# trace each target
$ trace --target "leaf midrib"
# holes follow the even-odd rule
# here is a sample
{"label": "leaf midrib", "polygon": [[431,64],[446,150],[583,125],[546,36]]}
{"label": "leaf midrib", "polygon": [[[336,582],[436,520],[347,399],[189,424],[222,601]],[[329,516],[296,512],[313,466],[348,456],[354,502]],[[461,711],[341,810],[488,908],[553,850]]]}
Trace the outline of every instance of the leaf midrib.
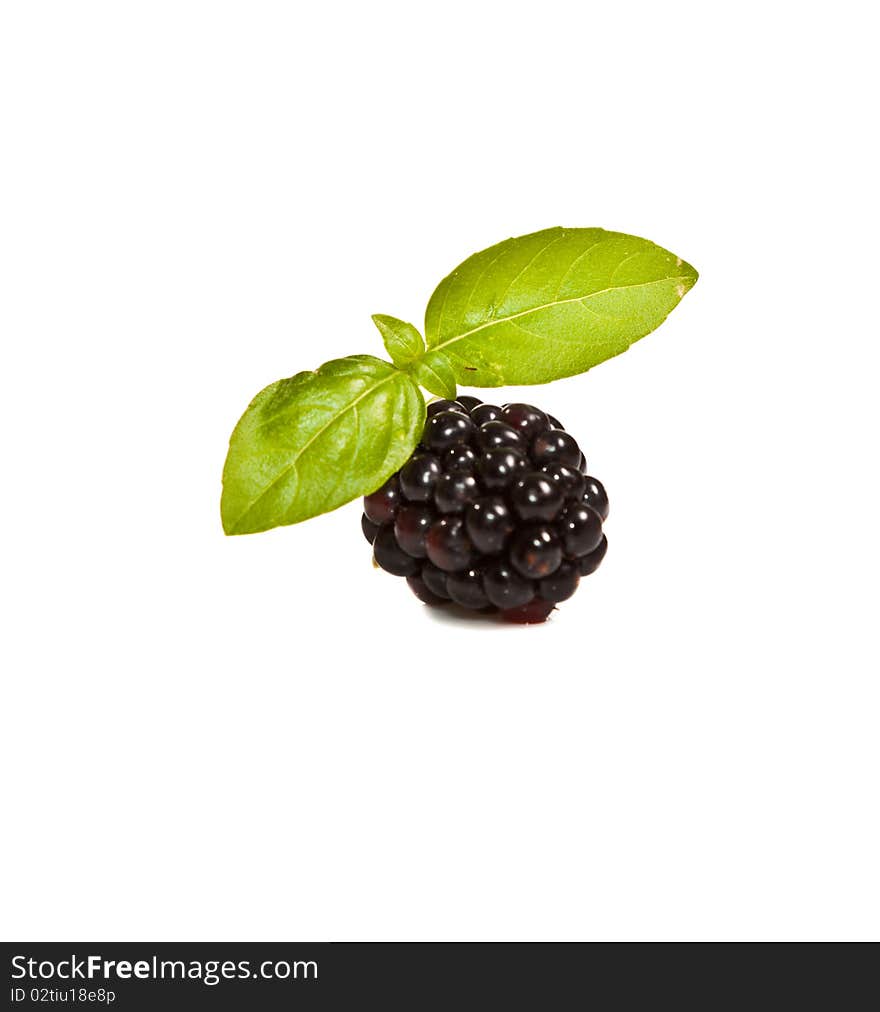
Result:
{"label": "leaf midrib", "polygon": [[495,317],[466,332],[443,341],[433,347],[429,351],[437,351],[486,329],[497,325],[506,323],[556,306],[577,303],[584,303],[598,296],[612,292],[639,288],[662,283],[692,281],[692,275],[666,277],[636,284],[612,286],[580,297],[550,301],[520,312],[501,317]]}
{"label": "leaf midrib", "polygon": [[247,518],[253,508],[297,465],[299,460],[309,447],[329,428],[336,423],[351,410],[356,410],[357,404],[380,388],[384,384],[404,374],[395,370],[377,383],[367,389],[343,409],[335,415],[310,437],[290,461],[269,484],[265,486],[240,515],[233,527],[234,531]]}

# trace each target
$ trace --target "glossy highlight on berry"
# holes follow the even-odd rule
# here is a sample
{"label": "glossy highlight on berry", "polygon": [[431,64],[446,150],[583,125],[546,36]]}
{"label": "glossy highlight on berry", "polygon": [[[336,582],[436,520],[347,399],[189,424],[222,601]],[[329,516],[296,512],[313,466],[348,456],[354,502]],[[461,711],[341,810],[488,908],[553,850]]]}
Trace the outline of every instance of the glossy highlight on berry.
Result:
{"label": "glossy highlight on berry", "polygon": [[579,558],[592,552],[600,543],[602,536],[602,518],[592,507],[582,504],[571,504],[564,512],[558,522],[557,527],[566,555],[570,558]]}
{"label": "glossy highlight on berry", "polygon": [[398,512],[394,522],[394,534],[399,547],[407,554],[415,558],[422,558],[426,556],[425,542],[428,531],[436,518],[433,510],[426,505],[413,503],[402,507]]}
{"label": "glossy highlight on berry", "polygon": [[505,488],[512,483],[517,474],[523,471],[528,467],[528,463],[523,454],[513,450],[502,448],[495,448],[484,452],[478,457],[476,470],[485,488],[492,490],[496,490]]}
{"label": "glossy highlight on berry", "polygon": [[515,520],[505,499],[497,495],[480,497],[468,507],[465,513],[466,530],[473,544],[478,551],[487,555],[492,555],[502,551],[508,538],[515,528]]}
{"label": "glossy highlight on berry", "polygon": [[[432,499],[434,487],[442,473],[440,462],[436,456],[426,453],[416,453],[404,466],[399,473],[399,489],[405,499],[411,502],[428,502]],[[365,499],[365,511],[369,517],[369,512],[366,507]]]}
{"label": "glossy highlight on berry", "polygon": [[458,411],[449,411],[437,412],[427,419],[422,441],[426,448],[432,451],[439,452],[459,444],[464,444],[468,442],[476,428],[469,416]]}
{"label": "glossy highlight on berry", "polygon": [[558,463],[573,468],[579,469],[581,462],[581,451],[576,441],[564,430],[550,429],[534,437],[531,448],[531,454],[533,461],[539,465]]}
{"label": "glossy highlight on berry", "polygon": [[426,550],[428,558],[438,568],[446,572],[452,572],[467,568],[472,562],[474,555],[473,548],[465,530],[463,518],[456,516],[443,516],[432,525],[427,534],[426,541]]}
{"label": "glossy highlight on berry", "polygon": [[532,579],[541,579],[554,573],[562,561],[562,546],[559,538],[551,527],[545,525],[535,525],[519,530],[513,537],[510,549],[510,559],[514,567],[525,577]]}
{"label": "glossy highlight on berry", "polygon": [[477,431],[476,441],[479,448],[484,451],[499,448],[505,448],[523,452],[526,448],[526,440],[511,426],[500,420],[483,423]]}
{"label": "glossy highlight on berry", "polygon": [[393,520],[401,501],[401,493],[398,475],[392,475],[378,490],[364,498],[364,512],[369,521],[377,525],[387,523]]}
{"label": "glossy highlight on berry", "polygon": [[546,431],[550,426],[548,416],[542,411],[534,406],[522,403],[513,403],[504,405],[500,419],[528,440],[542,432]]}
{"label": "glossy highlight on berry", "polygon": [[489,605],[489,600],[483,587],[482,572],[477,568],[472,567],[450,574],[447,580],[448,593],[452,600],[463,607],[473,610],[481,610]]}
{"label": "glossy highlight on berry", "polygon": [[435,488],[434,499],[437,510],[441,513],[460,513],[464,511],[465,507],[476,500],[481,492],[480,484],[474,476],[470,474],[447,473],[441,475]]}
{"label": "glossy highlight on berry", "polygon": [[564,498],[562,490],[551,478],[540,472],[527,472],[515,480],[510,490],[509,498],[517,515],[523,520],[553,520],[562,508]]}
{"label": "glossy highlight on berry", "polygon": [[499,609],[517,608],[531,601],[536,596],[533,582],[525,578],[513,568],[509,561],[499,558],[490,563],[485,570],[483,580],[484,590],[489,601]]}
{"label": "glossy highlight on berry", "polygon": [[609,502],[607,494],[604,487],[600,481],[592,476],[586,475],[584,481],[585,485],[584,492],[582,496],[584,502],[598,512],[603,521],[607,519],[609,514]]}

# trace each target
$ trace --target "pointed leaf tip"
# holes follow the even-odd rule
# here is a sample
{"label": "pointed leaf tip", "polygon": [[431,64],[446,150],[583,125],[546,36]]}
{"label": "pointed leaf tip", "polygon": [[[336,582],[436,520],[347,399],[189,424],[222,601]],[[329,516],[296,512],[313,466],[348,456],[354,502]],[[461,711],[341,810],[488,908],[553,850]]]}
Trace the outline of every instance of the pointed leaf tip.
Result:
{"label": "pointed leaf tip", "polygon": [[406,369],[411,366],[421,358],[425,349],[424,342],[420,333],[414,325],[385,314],[373,314],[372,319],[382,336],[385,347],[394,364],[399,368]]}
{"label": "pointed leaf tip", "polygon": [[629,348],[631,344],[658,327],[697,281],[697,271],[673,253],[639,237],[597,228],[575,229],[556,227],[499,243],[468,258],[439,284],[426,309],[425,328],[429,356],[442,351],[459,381],[476,386],[538,384],[583,372]]}

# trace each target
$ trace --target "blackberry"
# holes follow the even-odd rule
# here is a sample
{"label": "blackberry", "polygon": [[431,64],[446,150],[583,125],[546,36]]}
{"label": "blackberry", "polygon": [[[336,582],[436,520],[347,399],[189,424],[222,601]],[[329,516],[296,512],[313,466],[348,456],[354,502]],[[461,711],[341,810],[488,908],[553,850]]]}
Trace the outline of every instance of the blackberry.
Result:
{"label": "blackberry", "polygon": [[483,586],[483,578],[481,570],[476,568],[469,568],[450,574],[447,579],[447,588],[449,596],[456,603],[470,610],[481,610],[489,605],[489,601]]}
{"label": "blackberry", "polygon": [[421,504],[408,504],[399,510],[395,519],[393,528],[396,541],[405,553],[415,558],[424,558],[426,554],[425,542],[428,531],[435,520],[435,515],[429,507]]}
{"label": "blackberry", "polygon": [[421,578],[430,591],[438,598],[449,600],[448,586],[448,577],[446,573],[439,569],[427,560],[422,566],[421,571]]}
{"label": "blackberry", "polygon": [[602,484],[595,478],[585,474],[584,480],[585,484],[584,492],[582,496],[585,503],[590,506],[598,512],[603,521],[608,518],[609,510],[609,504],[607,494]]}
{"label": "blackberry", "polygon": [[566,600],[574,594],[578,587],[580,576],[578,565],[573,562],[563,561],[555,572],[550,576],[546,577],[539,582],[538,589],[538,594],[543,600],[556,603]]}
{"label": "blackberry", "polygon": [[427,405],[426,413],[428,418],[442,411],[457,411],[463,414],[468,414],[469,409],[462,402],[455,400],[440,399],[432,402]]}
{"label": "blackberry", "polygon": [[535,437],[531,447],[531,458],[538,466],[554,463],[558,463],[574,468],[580,469],[583,456],[577,443],[571,435],[560,429],[548,429]]}
{"label": "blackberry", "polygon": [[432,592],[425,581],[423,575],[417,573],[406,578],[409,586],[415,595],[424,603],[430,605],[437,605],[442,604],[449,600],[448,596],[442,597]]}
{"label": "blackberry", "polygon": [[401,493],[398,475],[394,474],[376,491],[364,498],[364,512],[368,520],[377,526],[393,520],[401,501]]}
{"label": "blackberry", "polygon": [[458,411],[447,410],[439,412],[428,418],[422,440],[426,448],[431,451],[442,451],[458,444],[467,444],[475,428],[474,424],[468,415]]}
{"label": "blackberry", "polygon": [[523,624],[535,624],[544,622],[554,609],[554,604],[537,597],[526,604],[516,608],[505,609],[501,613],[502,619],[507,622]]}
{"label": "blackberry", "polygon": [[584,497],[587,486],[587,477],[580,471],[558,463],[552,463],[541,468],[542,472],[558,485],[565,499],[577,501]]}
{"label": "blackberry", "polygon": [[473,474],[478,458],[476,453],[468,444],[459,444],[450,448],[443,453],[441,460],[442,470],[446,473],[460,473]]}
{"label": "blackberry", "polygon": [[380,529],[380,525],[373,523],[365,514],[362,515],[361,524],[363,533],[368,542],[372,545],[375,540],[376,535]]}
{"label": "blackberry", "polygon": [[493,612],[509,623],[544,622],[557,604],[574,596],[581,579],[598,569],[608,546],[601,526],[608,515],[608,497],[602,483],[587,473],[586,460],[578,443],[553,416],[523,402],[496,406],[465,395],[452,400],[437,400],[428,405],[426,426],[419,447],[409,461],[364,501],[363,534],[372,545],[376,565],[406,579],[415,596],[432,607],[450,604],[473,611]]}
{"label": "blackberry", "polygon": [[446,572],[453,572],[466,568],[471,563],[474,554],[472,545],[467,536],[462,518],[455,516],[444,516],[435,522],[427,532],[426,541],[427,556],[436,567]]}
{"label": "blackberry", "polygon": [[535,589],[533,583],[519,574],[506,559],[500,558],[489,564],[483,575],[484,587],[488,600],[501,610],[520,607],[530,602],[535,596]]}
{"label": "blackberry", "polygon": [[592,574],[598,567],[604,558],[608,546],[607,538],[603,535],[602,539],[598,547],[588,554],[580,558],[579,563],[579,572],[581,576],[586,576]]}
{"label": "blackberry", "polygon": [[510,560],[514,567],[526,578],[537,579],[549,576],[559,568],[563,557],[562,542],[554,530],[549,525],[535,525],[520,529],[513,537],[510,548]]}
{"label": "blackberry", "polygon": [[478,456],[476,468],[478,474],[486,488],[491,490],[502,489],[510,485],[516,475],[528,467],[528,461],[523,454],[513,450],[501,448],[495,448],[484,452]]}
{"label": "blackberry", "polygon": [[502,409],[494,405],[483,403],[475,407],[471,412],[471,417],[475,424],[479,426],[491,421],[500,420]]}
{"label": "blackberry", "polygon": [[501,420],[494,420],[482,424],[477,431],[476,440],[478,448],[484,451],[496,448],[506,448],[522,452],[526,449],[527,443],[523,436],[512,427]]}
{"label": "blackberry", "polygon": [[436,507],[442,513],[462,513],[466,506],[476,500],[480,494],[481,488],[476,478],[469,474],[451,473],[446,473],[441,475],[435,488],[434,497]]}
{"label": "blackberry", "polygon": [[395,576],[409,576],[418,572],[419,567],[417,559],[407,554],[400,546],[391,525],[384,525],[379,530],[373,543],[374,557],[375,562],[383,569]]}
{"label": "blackberry", "polygon": [[478,499],[469,506],[465,514],[465,527],[472,543],[479,552],[489,555],[498,553],[502,550],[509,535],[513,532],[515,525],[514,517],[504,498],[500,496],[487,496]]}
{"label": "blackberry", "polygon": [[[442,472],[441,464],[437,457],[431,454],[423,453],[416,453],[403,467],[399,473],[399,488],[405,498],[410,502],[426,502],[431,500],[434,487]],[[373,519],[367,506],[370,496],[365,501],[365,511],[369,517]]]}
{"label": "blackberry", "polygon": [[524,437],[530,439],[547,430],[550,426],[548,417],[545,413],[530,405],[519,403],[506,404],[501,412],[500,419]]}
{"label": "blackberry", "polygon": [[572,505],[566,508],[558,519],[556,527],[567,556],[571,558],[580,558],[594,551],[602,540],[602,518],[593,508],[582,503]]}
{"label": "blackberry", "polygon": [[516,513],[523,520],[542,520],[551,521],[556,517],[562,506],[564,498],[562,489],[548,476],[539,472],[527,472],[521,477],[515,480],[510,490],[509,497]]}

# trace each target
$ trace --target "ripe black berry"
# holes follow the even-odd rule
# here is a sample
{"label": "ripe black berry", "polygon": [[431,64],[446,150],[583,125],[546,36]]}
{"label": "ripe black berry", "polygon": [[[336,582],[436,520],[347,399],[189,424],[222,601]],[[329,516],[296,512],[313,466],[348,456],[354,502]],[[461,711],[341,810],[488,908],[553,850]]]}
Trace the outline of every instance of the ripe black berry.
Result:
{"label": "ripe black berry", "polygon": [[554,603],[558,603],[568,599],[574,594],[578,587],[580,577],[578,566],[574,563],[563,561],[553,574],[539,581],[538,588],[538,595],[543,599]]}
{"label": "ripe black berry", "polygon": [[484,590],[481,570],[474,568],[470,568],[449,574],[447,581],[448,593],[452,600],[466,608],[474,610],[480,610],[488,606],[490,602]]}
{"label": "ripe black berry", "polygon": [[477,454],[469,445],[461,444],[450,448],[443,453],[441,460],[442,470],[446,473],[473,473],[475,469],[477,460]]}
{"label": "ripe black berry", "polygon": [[556,571],[562,560],[562,545],[559,538],[553,529],[546,525],[534,525],[520,530],[513,536],[510,549],[510,561],[523,577],[534,579],[539,579],[550,575]]}
{"label": "ripe black berry", "polygon": [[483,423],[477,431],[476,441],[479,448],[484,451],[499,448],[504,448],[521,451],[525,451],[527,444],[521,435],[509,425],[499,420]]}
{"label": "ripe black berry", "polygon": [[550,426],[548,417],[543,411],[530,405],[521,403],[506,404],[501,413],[501,420],[522,435],[525,439],[529,440],[540,433],[546,431]]}
{"label": "ripe black berry", "polygon": [[[426,502],[430,500],[433,494],[434,487],[442,472],[441,466],[437,457],[431,454],[423,453],[417,453],[404,466],[399,473],[400,481],[400,489],[406,499],[412,502]],[[365,501],[365,512],[370,516],[369,510],[367,510]]]}
{"label": "ripe black berry", "polygon": [[590,506],[598,512],[603,521],[607,519],[609,512],[609,502],[604,486],[594,477],[587,475],[585,478],[585,489],[582,497],[585,503]]}
{"label": "ripe black berry", "polygon": [[500,419],[502,409],[492,404],[483,403],[477,406],[471,413],[471,418],[478,427],[488,422]]}
{"label": "ripe black berry", "polygon": [[526,469],[528,465],[525,456],[517,451],[501,448],[496,448],[484,452],[478,457],[477,466],[477,473],[486,488],[492,490],[502,489],[508,486],[517,474]]}
{"label": "ripe black berry", "polygon": [[534,596],[534,584],[518,573],[506,559],[499,558],[487,566],[483,578],[483,585],[488,600],[499,609],[517,608],[528,603]]}
{"label": "ripe black berry", "polygon": [[503,497],[495,495],[479,498],[467,508],[465,515],[466,530],[474,547],[480,552],[487,555],[495,554],[502,550],[509,535],[513,532],[515,524],[511,511]]}
{"label": "ripe black berry", "polygon": [[556,606],[552,603],[537,597],[522,606],[501,611],[501,618],[507,622],[521,624],[535,624],[544,622]]}
{"label": "ripe black berry", "polygon": [[469,409],[461,402],[457,400],[449,400],[441,399],[427,404],[426,414],[428,418],[442,411],[458,411],[459,413],[468,414]]}
{"label": "ripe black berry", "polygon": [[379,489],[364,498],[364,512],[369,520],[374,524],[379,525],[390,522],[394,517],[400,504],[400,486],[397,474],[390,477]]}
{"label": "ripe black berry", "polygon": [[586,576],[592,574],[598,568],[605,556],[608,544],[607,539],[604,535],[598,547],[588,554],[578,560],[580,576]]}
{"label": "ripe black berry", "polygon": [[439,569],[430,562],[426,562],[422,565],[421,572],[421,576],[424,583],[433,594],[439,598],[448,600],[449,596],[447,588],[447,581],[448,577],[446,573]]}
{"label": "ripe black berry", "polygon": [[461,513],[467,505],[473,502],[480,495],[481,489],[476,479],[470,474],[448,473],[441,475],[435,488],[434,497],[436,507],[440,513]]}
{"label": "ripe black berry", "polygon": [[392,525],[383,525],[378,532],[373,544],[374,558],[377,564],[383,569],[396,576],[410,576],[418,570],[418,561],[407,553],[398,545]]}
{"label": "ripe black berry", "polygon": [[469,416],[458,411],[447,410],[436,413],[427,419],[422,441],[426,448],[432,451],[441,451],[458,444],[467,443],[476,427]]}
{"label": "ripe black berry", "polygon": [[399,510],[394,522],[394,532],[397,543],[404,552],[414,558],[422,558],[426,557],[425,540],[429,529],[436,518],[434,513],[428,506],[417,504],[408,504]]}
{"label": "ripe black berry", "polygon": [[554,463],[559,463],[576,469],[580,467],[581,452],[577,443],[566,431],[559,429],[549,429],[534,438],[531,448],[531,454],[533,461],[539,465]]}
{"label": "ripe black berry", "polygon": [[407,582],[410,588],[413,592],[423,603],[434,606],[442,604],[449,599],[446,597],[442,597],[432,592],[424,580],[423,575],[418,574],[414,574],[407,577]]}
{"label": "ripe black berry", "polygon": [[544,622],[557,604],[573,596],[581,579],[599,567],[608,547],[601,526],[608,513],[608,499],[601,482],[585,473],[586,464],[579,446],[556,419],[530,404],[512,403],[498,407],[464,395],[456,400],[435,401],[430,406],[421,444],[409,461],[364,501],[363,534],[373,545],[375,563],[392,574],[405,577],[414,594],[427,605],[453,603],[475,611],[496,612],[504,621],[526,623]]}
{"label": "ripe black berry", "polygon": [[551,478],[540,472],[527,472],[514,481],[510,489],[509,497],[515,511],[522,520],[553,520],[561,509],[564,497],[562,491]]}
{"label": "ripe black berry", "polygon": [[590,553],[597,548],[602,538],[602,518],[594,509],[582,503],[573,504],[566,508],[556,525],[566,555],[570,558],[579,558]]}
{"label": "ripe black berry", "polygon": [[452,572],[466,568],[471,564],[474,555],[473,548],[464,527],[464,520],[459,516],[451,515],[441,517],[429,529],[426,539],[426,549],[429,560],[440,569],[446,572]]}
{"label": "ripe black berry", "polygon": [[586,478],[581,472],[560,463],[554,463],[542,466],[542,471],[559,486],[565,499],[575,501],[583,499],[586,488]]}
{"label": "ripe black berry", "polygon": [[361,520],[362,531],[365,537],[370,544],[373,544],[380,525],[374,523],[363,513]]}

